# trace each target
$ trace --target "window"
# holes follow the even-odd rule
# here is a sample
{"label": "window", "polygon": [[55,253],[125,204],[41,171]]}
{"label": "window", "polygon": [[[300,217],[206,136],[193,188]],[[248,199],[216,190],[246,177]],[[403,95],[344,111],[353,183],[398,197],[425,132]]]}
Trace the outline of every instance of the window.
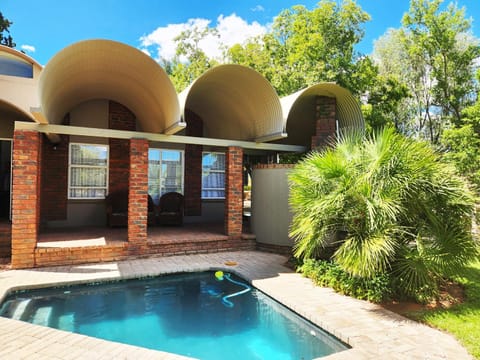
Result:
{"label": "window", "polygon": [[183,193],[183,151],[178,150],[158,149],[149,149],[148,188],[148,192],[155,204],[158,204],[160,196],[168,192],[176,192]]}
{"label": "window", "polygon": [[203,152],[202,157],[202,199],[225,199],[225,154],[217,152]]}
{"label": "window", "polygon": [[70,143],[69,152],[69,178],[68,199],[99,199],[106,197],[108,185],[108,146],[104,145],[86,144]]}
{"label": "window", "polygon": [[28,78],[33,78],[33,65],[30,63],[11,54],[5,53],[0,53],[0,75],[14,76]]}

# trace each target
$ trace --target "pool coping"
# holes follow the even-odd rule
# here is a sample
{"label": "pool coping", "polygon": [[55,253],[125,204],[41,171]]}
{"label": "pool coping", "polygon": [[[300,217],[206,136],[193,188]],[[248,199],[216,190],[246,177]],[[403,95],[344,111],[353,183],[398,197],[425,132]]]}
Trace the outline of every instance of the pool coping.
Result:
{"label": "pool coping", "polygon": [[[240,251],[166,257],[155,257],[107,263],[43,268],[26,270],[12,270],[0,272],[0,301],[10,291],[22,289],[128,279],[180,272],[219,270],[231,272],[244,278],[261,291],[346,343],[353,348],[320,358],[325,360],[372,359],[384,358],[395,359],[473,359],[467,352],[451,335],[410,320],[389,311],[378,305],[337,294],[330,289],[315,286],[312,282],[284,266],[286,258],[280,255],[253,251]],[[190,359],[184,356],[117,343],[0,317],[0,358],[90,359],[95,358],[107,359],[130,358],[175,360]]]}

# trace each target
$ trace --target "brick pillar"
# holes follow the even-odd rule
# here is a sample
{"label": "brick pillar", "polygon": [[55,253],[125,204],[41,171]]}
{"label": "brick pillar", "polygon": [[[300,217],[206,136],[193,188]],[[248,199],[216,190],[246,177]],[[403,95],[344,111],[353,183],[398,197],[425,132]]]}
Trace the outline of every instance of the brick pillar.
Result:
{"label": "brick pillar", "polygon": [[[185,215],[194,216],[200,216],[202,213],[201,189],[202,185],[202,154],[203,146],[199,145],[192,145],[186,144],[185,149],[184,198],[184,211]],[[186,108],[185,114],[187,123],[186,134],[188,136],[203,137],[203,121],[199,116]]]}
{"label": "brick pillar", "polygon": [[316,99],[316,107],[315,111],[316,115],[316,132],[314,136],[312,136],[312,149],[325,147],[330,145],[336,136],[336,98],[332,97],[318,96]]}
{"label": "brick pillar", "polygon": [[37,241],[40,221],[40,210],[41,156],[42,138],[40,134],[34,131],[15,130],[14,135],[13,164],[12,215],[12,268],[30,268],[35,266],[34,253]]}
{"label": "brick pillar", "polygon": [[242,232],[243,204],[243,149],[239,147],[229,147],[226,153],[226,170],[225,193],[225,233],[229,236],[240,236]]}
{"label": "brick pillar", "polygon": [[144,139],[130,139],[130,160],[129,183],[128,219],[128,242],[145,243],[147,239],[148,195],[148,141]]}

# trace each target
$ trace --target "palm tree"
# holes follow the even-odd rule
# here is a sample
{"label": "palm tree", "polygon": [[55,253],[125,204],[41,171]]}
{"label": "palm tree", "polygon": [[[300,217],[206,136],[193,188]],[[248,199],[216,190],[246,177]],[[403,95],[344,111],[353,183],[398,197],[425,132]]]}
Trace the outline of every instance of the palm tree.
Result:
{"label": "palm tree", "polygon": [[420,289],[436,289],[437,280],[459,270],[478,254],[478,249],[471,235],[471,223],[474,210],[474,196],[462,179],[455,175],[453,168],[443,162],[428,143],[405,138],[389,127],[366,139],[356,135],[348,135],[340,139],[336,147],[313,153],[295,167],[289,178],[291,188],[290,201],[294,214],[290,235],[295,239],[295,256],[301,258],[317,258],[330,246],[335,250],[330,258],[351,275],[368,278],[380,273],[388,273],[395,281],[395,285],[403,295],[411,295]]}

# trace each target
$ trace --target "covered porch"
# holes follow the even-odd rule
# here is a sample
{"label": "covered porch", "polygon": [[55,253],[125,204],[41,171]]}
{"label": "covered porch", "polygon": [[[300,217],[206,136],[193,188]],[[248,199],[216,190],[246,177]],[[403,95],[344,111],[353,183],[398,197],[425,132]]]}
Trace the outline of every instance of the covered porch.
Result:
{"label": "covered porch", "polygon": [[[188,136],[182,136],[108,129],[95,129],[95,137],[124,140],[128,142],[128,228],[115,228],[82,226],[79,230],[73,227],[63,228],[42,228],[41,219],[45,213],[43,203],[45,194],[42,190],[42,181],[45,177],[41,164],[46,160],[42,155],[42,142],[47,140],[42,134],[49,134],[92,137],[92,129],[65,125],[43,125],[16,121],[14,139],[13,163],[12,264],[12,268],[24,268],[42,266],[113,261],[156,254],[165,256],[182,254],[205,253],[217,251],[250,250],[255,249],[255,237],[244,231],[243,217],[243,157],[244,149],[265,152],[274,151],[302,151],[303,147],[290,145],[261,143]],[[225,180],[224,222],[211,224],[203,222],[186,224],[182,227],[147,227],[148,161],[148,149],[151,142],[203,145],[212,145],[225,148],[226,165]],[[186,171],[192,171],[186,164]]]}

